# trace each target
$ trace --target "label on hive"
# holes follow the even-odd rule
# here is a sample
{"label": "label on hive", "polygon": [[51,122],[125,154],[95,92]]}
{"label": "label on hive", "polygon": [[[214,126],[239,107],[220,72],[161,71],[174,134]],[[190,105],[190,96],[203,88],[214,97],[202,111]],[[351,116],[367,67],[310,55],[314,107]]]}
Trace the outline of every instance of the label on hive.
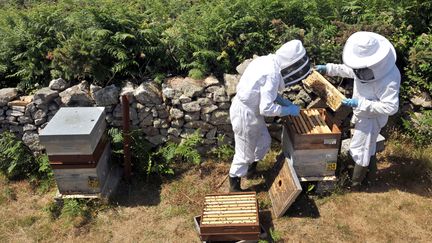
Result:
{"label": "label on hive", "polygon": [[337,166],[336,162],[328,162],[326,165],[326,170],[329,171],[335,171]]}
{"label": "label on hive", "polygon": [[324,144],[327,145],[335,145],[337,143],[337,139],[324,139]]}

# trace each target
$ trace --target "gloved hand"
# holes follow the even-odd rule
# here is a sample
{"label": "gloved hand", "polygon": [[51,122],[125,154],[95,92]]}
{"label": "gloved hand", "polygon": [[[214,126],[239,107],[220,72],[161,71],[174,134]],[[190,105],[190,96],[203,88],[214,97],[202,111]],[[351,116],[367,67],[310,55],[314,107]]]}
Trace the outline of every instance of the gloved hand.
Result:
{"label": "gloved hand", "polygon": [[314,68],[315,70],[321,74],[326,74],[327,72],[326,65],[316,65]]}
{"label": "gloved hand", "polygon": [[280,113],[281,118],[283,116],[291,115],[292,116],[298,116],[300,112],[300,110],[299,106],[292,104],[288,106],[282,106],[281,115]]}
{"label": "gloved hand", "polygon": [[283,98],[283,97],[278,94],[275,100],[276,103],[283,106],[288,106],[292,105],[292,102],[288,100]]}
{"label": "gloved hand", "polygon": [[354,99],[343,99],[342,102],[343,105],[351,107],[358,107],[359,104],[358,99],[352,98]]}

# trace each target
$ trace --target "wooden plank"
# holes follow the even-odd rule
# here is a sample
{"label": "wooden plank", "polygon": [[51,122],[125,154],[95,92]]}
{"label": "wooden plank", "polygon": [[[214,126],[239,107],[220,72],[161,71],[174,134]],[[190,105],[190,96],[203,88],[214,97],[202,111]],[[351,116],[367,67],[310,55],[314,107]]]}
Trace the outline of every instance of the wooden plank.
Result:
{"label": "wooden plank", "polygon": [[292,117],[300,132],[298,133],[300,134],[307,133],[307,132],[303,127],[301,124],[299,117],[295,116]]}
{"label": "wooden plank", "polygon": [[[248,213],[252,213],[257,211],[255,210],[230,210],[228,211],[224,211],[227,213],[243,213],[241,212]],[[211,214],[218,214],[222,211],[204,211],[203,215],[204,213],[204,215]]]}
{"label": "wooden plank", "polygon": [[302,190],[301,186],[298,180],[296,173],[288,159],[277,162],[272,172],[272,177],[271,184],[269,192],[270,198],[272,202],[274,215],[278,218],[283,216],[287,210],[295,200]]}
{"label": "wooden plank", "polygon": [[255,199],[253,198],[207,198],[204,200],[209,202],[220,201],[240,201],[249,200],[253,201]]}
{"label": "wooden plank", "polygon": [[231,198],[250,198],[255,199],[255,197],[251,195],[223,195],[221,196],[205,196],[205,199],[214,199]]}
{"label": "wooden plank", "polygon": [[301,112],[303,112],[307,119],[309,123],[312,128],[313,133],[320,133],[320,131],[314,122],[311,116],[311,114],[309,114],[308,110],[304,110]]}
{"label": "wooden plank", "polygon": [[202,222],[202,224],[210,225],[213,224],[230,224],[247,223],[254,223],[258,221],[255,220],[238,220],[234,221],[223,221],[207,222]]}
{"label": "wooden plank", "polygon": [[308,115],[311,119],[314,125],[318,132],[319,133],[323,133],[325,132],[325,128],[320,122],[320,120],[318,116],[316,115],[315,110],[306,110],[306,111]]}
{"label": "wooden plank", "polygon": [[313,70],[311,74],[307,78],[302,81],[305,85],[315,93],[334,111],[338,110],[341,105],[341,101],[346,98],[345,96],[317,71]]}
{"label": "wooden plank", "polygon": [[296,133],[300,134],[302,133],[301,130],[295,120],[292,116],[288,116],[288,120],[291,126],[292,125],[294,128]]}
{"label": "wooden plank", "polygon": [[309,134],[311,131],[309,127],[307,125],[303,119],[302,115],[301,117],[301,112],[300,115],[297,117],[299,121],[300,121],[303,128],[305,132],[305,133]]}
{"label": "wooden plank", "polygon": [[323,132],[327,133],[331,133],[332,132],[325,122],[321,117],[319,111],[315,109],[312,110],[312,111],[316,120],[317,120],[320,125],[321,129],[322,127]]}
{"label": "wooden plank", "polygon": [[307,115],[304,112],[304,110],[301,110],[300,113],[300,115],[308,129],[309,132],[307,133],[316,133],[315,129],[314,129],[313,125],[310,124],[310,120],[309,120]]}
{"label": "wooden plank", "polygon": [[214,214],[216,215],[209,214],[211,215],[205,215],[205,217],[209,218],[226,217],[256,217],[256,214],[254,213],[227,213],[222,211],[220,214]]}

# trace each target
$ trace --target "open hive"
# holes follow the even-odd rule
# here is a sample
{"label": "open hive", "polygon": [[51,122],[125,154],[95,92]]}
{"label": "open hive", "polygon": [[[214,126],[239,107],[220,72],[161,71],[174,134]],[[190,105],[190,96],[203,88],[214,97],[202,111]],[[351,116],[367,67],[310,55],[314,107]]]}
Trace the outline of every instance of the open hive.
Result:
{"label": "open hive", "polygon": [[287,121],[292,123],[296,133],[300,134],[323,133],[332,133],[326,122],[323,118],[323,114],[320,113],[320,110],[316,109],[309,109],[305,110],[301,110],[299,116],[287,116]]}
{"label": "open hive", "polygon": [[255,192],[246,192],[244,193],[216,194],[210,194],[205,196],[204,207],[200,223],[201,240],[258,240],[260,232],[258,206]]}

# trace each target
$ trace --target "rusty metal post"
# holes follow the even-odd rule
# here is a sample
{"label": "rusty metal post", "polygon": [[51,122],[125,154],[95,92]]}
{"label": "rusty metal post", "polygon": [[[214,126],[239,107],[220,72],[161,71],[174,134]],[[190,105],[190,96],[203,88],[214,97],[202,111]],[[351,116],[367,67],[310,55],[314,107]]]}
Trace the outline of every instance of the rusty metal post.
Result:
{"label": "rusty metal post", "polygon": [[124,154],[124,176],[127,182],[130,182],[131,176],[131,162],[130,141],[130,126],[129,107],[129,103],[128,99],[126,95],[122,95],[122,100],[123,122],[123,136],[124,142],[123,146]]}

